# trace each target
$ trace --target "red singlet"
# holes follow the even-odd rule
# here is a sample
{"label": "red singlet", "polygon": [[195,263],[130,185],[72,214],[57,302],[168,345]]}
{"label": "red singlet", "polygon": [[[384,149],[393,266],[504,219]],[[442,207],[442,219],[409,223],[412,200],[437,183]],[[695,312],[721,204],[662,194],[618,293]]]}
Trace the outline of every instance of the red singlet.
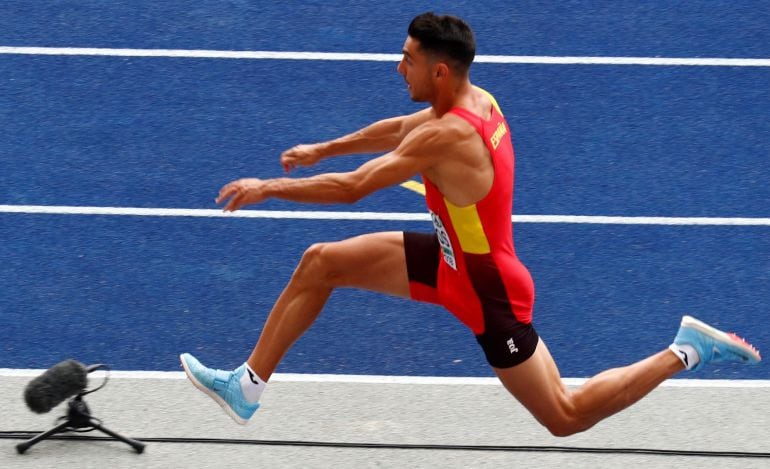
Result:
{"label": "red singlet", "polygon": [[514,249],[511,217],[513,196],[514,156],[509,127],[493,97],[487,93],[493,105],[490,120],[485,120],[465,109],[455,107],[449,111],[471,124],[482,138],[490,154],[494,170],[494,181],[489,193],[477,203],[463,207],[456,206],[447,200],[434,184],[423,175],[426,192],[426,202],[432,218],[441,252],[434,284],[410,277],[410,290],[412,299],[441,304],[456,316],[478,336],[503,334],[515,327],[531,323],[534,298],[534,285],[528,270],[519,260]]}

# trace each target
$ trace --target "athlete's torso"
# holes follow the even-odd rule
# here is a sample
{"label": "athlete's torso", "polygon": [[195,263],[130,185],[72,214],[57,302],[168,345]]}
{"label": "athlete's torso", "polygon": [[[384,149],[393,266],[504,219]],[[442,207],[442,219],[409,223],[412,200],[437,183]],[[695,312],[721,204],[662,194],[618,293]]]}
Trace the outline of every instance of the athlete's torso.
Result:
{"label": "athlete's torso", "polygon": [[509,127],[494,99],[489,95],[492,106],[491,117],[486,119],[458,106],[448,111],[473,126],[488,152],[494,172],[492,184],[487,194],[475,203],[460,207],[449,201],[429,178],[423,175],[426,191],[426,200],[442,250],[438,274],[438,293],[442,304],[478,334],[485,330],[484,318],[490,310],[498,311],[506,306],[519,322],[530,323],[534,296],[531,276],[515,255],[511,220],[513,196],[514,156]]}

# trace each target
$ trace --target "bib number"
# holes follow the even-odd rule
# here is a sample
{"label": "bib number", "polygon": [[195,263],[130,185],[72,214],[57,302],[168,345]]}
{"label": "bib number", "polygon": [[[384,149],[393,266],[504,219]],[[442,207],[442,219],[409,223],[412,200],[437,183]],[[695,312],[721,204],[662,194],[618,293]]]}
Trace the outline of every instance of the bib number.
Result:
{"label": "bib number", "polygon": [[441,249],[444,261],[454,270],[457,270],[457,266],[453,248],[448,234],[439,216],[431,211],[431,217]]}

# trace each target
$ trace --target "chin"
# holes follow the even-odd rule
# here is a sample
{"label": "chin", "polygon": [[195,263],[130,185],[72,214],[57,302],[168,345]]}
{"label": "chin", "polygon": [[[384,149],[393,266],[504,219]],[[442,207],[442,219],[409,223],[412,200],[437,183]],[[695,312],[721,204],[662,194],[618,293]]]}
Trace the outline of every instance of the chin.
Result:
{"label": "chin", "polygon": [[420,96],[410,92],[410,97],[413,102],[426,102],[427,100]]}

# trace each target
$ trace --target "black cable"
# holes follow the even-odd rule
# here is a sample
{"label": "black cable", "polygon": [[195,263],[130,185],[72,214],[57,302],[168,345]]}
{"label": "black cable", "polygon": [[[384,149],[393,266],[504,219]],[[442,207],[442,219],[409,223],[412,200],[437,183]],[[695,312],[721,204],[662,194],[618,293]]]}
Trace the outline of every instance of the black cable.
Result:
{"label": "black cable", "polygon": [[105,387],[110,377],[110,367],[105,364],[94,364],[86,367],[87,374],[100,369],[105,371],[105,375],[103,380],[101,384],[97,387],[93,389],[83,391],[79,394],[82,396],[95,392]]}
{"label": "black cable", "polygon": [[[416,444],[306,441],[278,440],[260,440],[217,438],[190,438],[157,437],[153,438],[135,438],[143,443],[210,444],[227,444],[273,446],[320,447],[366,449],[425,450],[474,451],[554,453],[616,454],[638,454],[664,456],[710,457],[735,458],[759,458],[770,459],[770,453],[758,452],[728,451],[668,450],[663,449],[575,447],[565,446],[514,446],[482,445]],[[34,437],[38,432],[0,431],[0,439],[28,439]],[[56,435],[51,439],[74,440],[114,440],[110,437],[71,435]]]}

